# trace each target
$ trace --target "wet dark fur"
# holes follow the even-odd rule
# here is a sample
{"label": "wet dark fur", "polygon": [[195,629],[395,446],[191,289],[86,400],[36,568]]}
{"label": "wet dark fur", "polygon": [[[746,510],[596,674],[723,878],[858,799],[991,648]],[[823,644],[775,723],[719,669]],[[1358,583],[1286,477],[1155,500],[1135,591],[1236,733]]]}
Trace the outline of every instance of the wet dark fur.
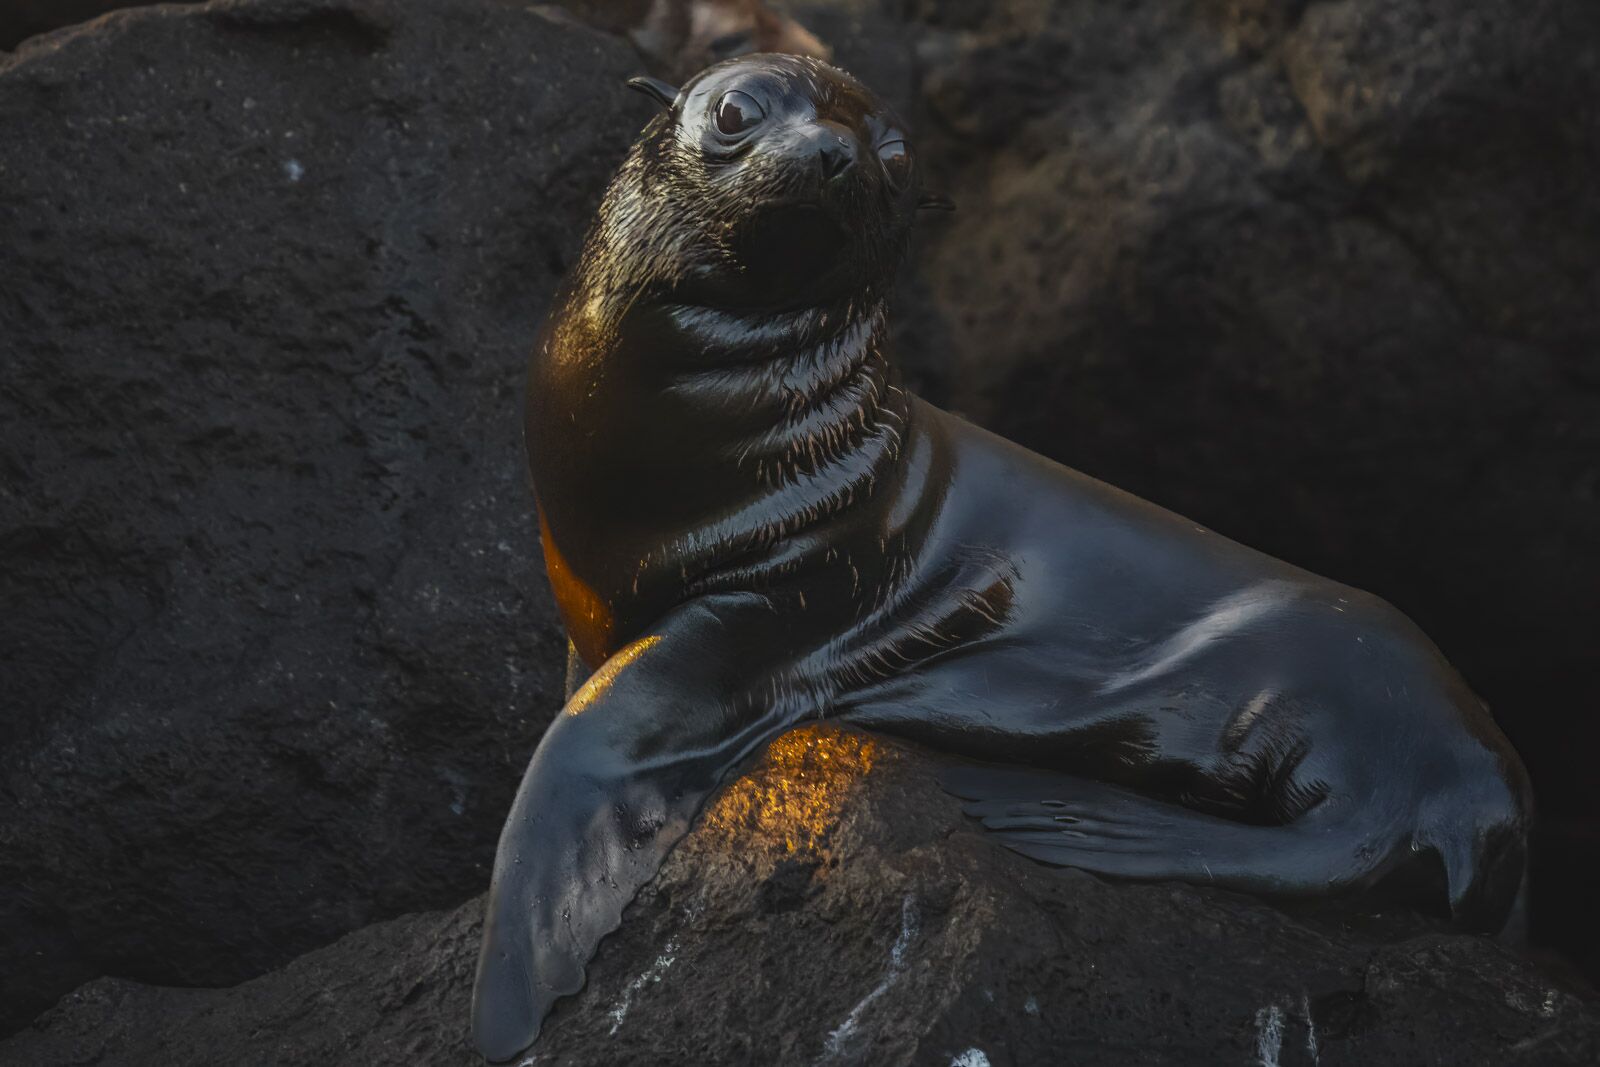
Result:
{"label": "wet dark fur", "polygon": [[[1280,897],[1366,892],[1402,885],[1473,929],[1501,924],[1521,876],[1530,794],[1521,764],[1483,707],[1423,634],[1383,602],[1232,543],[1172,514],[1018,448],[906,395],[885,356],[886,296],[920,200],[914,169],[897,185],[875,155],[905,133],[889,109],[848,76],[814,61],[758,55],[716,66],[692,81],[650,125],[620,171],[531,364],[527,435],[549,573],[574,649],[575,692],[536,750],[501,839],[474,1005],[478,1046],[492,1059],[510,1059],[532,1043],[552,1002],[582,986],[586,961],[725,775],[760,744],[804,719],[831,715],[981,760],[946,781],[1001,843],[1029,857],[1122,877],[1187,879]],[[737,88],[765,102],[760,126],[732,144],[709,125],[723,95]]]}
{"label": "wet dark fur", "polygon": [[[686,134],[671,114],[653,119],[613,180],[568,289],[548,324],[530,375],[527,412],[530,458],[545,517],[569,557],[612,612],[614,634],[633,633],[686,596],[791,572],[805,555],[796,538],[867,497],[899,460],[909,402],[884,354],[887,290],[908,238],[909,218],[885,210],[883,183],[847,183],[829,193],[819,226],[838,227],[820,276],[798,263],[791,278],[751,269],[746,261],[774,207],[808,197],[815,179],[788,154],[726,147]],[[787,77],[786,92],[849,124],[864,122],[870,102],[818,61],[770,56]],[[589,428],[581,455],[569,447],[566,433],[574,423]],[[818,541],[809,552],[839,551]]]}

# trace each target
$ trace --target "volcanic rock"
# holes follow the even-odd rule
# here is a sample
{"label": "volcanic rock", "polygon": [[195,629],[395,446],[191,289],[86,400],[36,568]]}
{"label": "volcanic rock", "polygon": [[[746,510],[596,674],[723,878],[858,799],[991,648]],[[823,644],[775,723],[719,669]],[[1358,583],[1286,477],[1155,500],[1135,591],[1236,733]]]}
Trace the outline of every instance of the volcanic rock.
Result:
{"label": "volcanic rock", "polygon": [[4,707],[0,727],[0,1021],[19,1024],[86,979],[103,974],[174,984],[234,984],[384,916],[457,904],[485,886],[499,827],[541,726],[560,704],[561,638],[540,571],[520,430],[525,357],[556,281],[649,106],[620,84],[639,64],[625,45],[501,2],[254,0],[132,10],[28,42],[0,65],[0,604]]}
{"label": "volcanic rock", "polygon": [[[1587,1064],[1600,1055],[1600,1006],[1557,984],[1494,940],[1441,933],[1424,919],[1408,915],[1289,914],[1244,896],[1190,886],[1112,884],[1085,873],[1048,869],[997,848],[934,783],[940,759],[896,742],[823,726],[783,736],[717,799],[600,949],[584,992],[559,1004],[527,1062],[532,1065],[979,1064],[1175,1065],[1441,1063],[1456,1065]],[[358,1063],[475,1064],[466,1028],[483,901],[448,910],[372,926],[232,990],[180,990],[104,978],[79,990],[0,1050],[0,1064],[115,1063],[129,1067]]]}
{"label": "volcanic rock", "polygon": [[107,12],[136,5],[139,0],[8,0],[0,12],[0,49],[14,49],[24,39],[59,28],[87,21]]}
{"label": "volcanic rock", "polygon": [[921,166],[958,201],[957,213],[925,229],[919,274],[927,296],[908,317],[907,358],[928,361],[953,404],[992,429],[1254,547],[1386,597],[1415,619],[1461,670],[1525,757],[1541,804],[1532,914],[1539,934],[1600,968],[1600,922],[1593,907],[1600,796],[1591,783],[1600,734],[1600,401],[1600,243],[1600,6],[1589,0],[1192,0],[1141,0],[1113,5],[1077,0],[928,0],[915,4]]}
{"label": "volcanic rock", "polygon": [[[0,61],[0,760],[0,1025],[18,1025],[87,978],[106,1027],[188,1004],[218,1015],[211,1048],[241,1048],[229,1027],[289,1034],[300,1008],[370,1052],[356,1000],[455,1049],[461,1037],[408,1012],[462,1013],[422,994],[389,1010],[358,956],[399,982],[448,964],[418,946],[439,916],[364,933],[293,965],[355,976],[323,1011],[292,968],[221,993],[154,988],[244,981],[375,920],[458,904],[485,887],[495,838],[526,756],[557,703],[561,641],[538,569],[518,428],[523,356],[607,178],[650,106],[617,86],[642,63],[619,41],[501,0],[224,0],[204,6],[139,8],[26,42]],[[1441,642],[1525,754],[1543,805],[1532,913],[1536,932],[1600,970],[1594,826],[1600,619],[1600,217],[1591,146],[1600,142],[1600,9],[1581,0],[1140,1],[1110,7],[1081,0],[808,0],[792,9],[913,120],[923,174],[961,208],[922,227],[895,317],[897,353],[918,389],[1014,437],[1265,550],[1393,599]],[[1340,930],[1338,960],[1401,960],[1394,1021],[1474,1061],[1498,1026],[1532,1063],[1571,1032],[1537,1024],[1543,980],[1490,944],[1418,934],[1394,947]],[[1292,921],[1233,897],[1064,877],[1105,930],[1152,915],[1129,1001],[1235,983],[1234,960]],[[862,989],[798,971],[790,1009],[778,981],[821,927],[773,927],[772,993],[754,999],[731,977],[713,1007],[752,1034],[782,1010],[796,1050],[815,1055],[884,972],[907,898],[858,889],[864,917],[835,920],[868,947],[817,958]],[[1282,959],[1232,1002],[1197,1000],[1246,1052],[1278,1009],[1285,1064],[1322,995]],[[732,932],[647,918],[636,946],[625,928],[603,952],[589,996],[621,996],[676,931],[736,950]],[[1084,954],[1081,934],[1054,934],[1061,876],[1009,871],[984,900],[1023,929]],[[1167,1014],[1137,1009],[1145,1040],[1062,1016],[1055,1052],[1091,1032],[1158,1062]],[[805,862],[749,883],[794,923],[815,914]],[[547,1046],[599,1038],[615,999],[559,1013]],[[1471,965],[1521,991],[1506,1017],[1466,975]],[[1363,1004],[1379,1002],[1391,972],[1351,963]],[[1198,951],[1188,912],[1246,940]],[[35,1039],[71,1023],[101,1036],[74,996]],[[924,1015],[898,980],[878,998],[921,1027]],[[1159,940],[1197,969],[1160,972]],[[984,1055],[1025,1060],[1036,1046],[994,1044]],[[1366,1008],[1323,1026],[1365,1034]],[[1122,1011],[1112,1001],[1066,1000],[1073,1012]],[[1023,960],[1059,960],[1043,946],[1015,944]],[[915,896],[923,932],[940,896]],[[1460,1011],[1466,1035],[1454,1046],[1444,1015]]]}

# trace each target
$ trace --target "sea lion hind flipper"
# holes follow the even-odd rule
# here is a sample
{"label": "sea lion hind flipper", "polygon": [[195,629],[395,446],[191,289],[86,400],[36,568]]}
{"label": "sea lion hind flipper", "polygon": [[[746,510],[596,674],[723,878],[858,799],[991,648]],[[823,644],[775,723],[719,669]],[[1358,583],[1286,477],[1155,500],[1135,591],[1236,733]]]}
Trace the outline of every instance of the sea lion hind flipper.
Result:
{"label": "sea lion hind flipper", "polygon": [[615,930],[634,895],[654,874],[724,776],[757,746],[790,724],[772,709],[736,703],[754,656],[741,639],[753,633],[770,643],[770,637],[726,605],[698,602],[676,610],[646,636],[616,652],[581,687],[547,730],[530,762],[499,840],[473,997],[473,1033],[479,1051],[491,1062],[511,1061],[532,1045],[555,1001],[584,987],[586,965],[604,936]]}
{"label": "sea lion hind flipper", "polygon": [[1083,869],[1108,876],[1140,880],[1179,880],[1220,886],[1269,896],[1300,897],[1336,892],[1375,880],[1392,851],[1391,842],[1376,848],[1358,826],[1336,818],[1312,829],[1296,824],[1268,826],[1236,822],[1089,779],[1030,768],[999,766],[965,766],[946,770],[941,783],[947,791],[964,800],[963,810],[983,824],[1002,846],[1048,865]]}

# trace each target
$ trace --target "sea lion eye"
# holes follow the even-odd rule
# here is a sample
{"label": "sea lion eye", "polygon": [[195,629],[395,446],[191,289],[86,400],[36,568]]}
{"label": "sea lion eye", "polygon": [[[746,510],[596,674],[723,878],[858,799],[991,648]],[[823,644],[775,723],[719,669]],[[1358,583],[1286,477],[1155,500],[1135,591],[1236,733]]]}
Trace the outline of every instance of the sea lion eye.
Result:
{"label": "sea lion eye", "polygon": [[903,188],[909,178],[912,167],[912,155],[908,144],[903,140],[898,139],[879,145],[878,152],[879,158],[891,184],[897,189]]}
{"label": "sea lion eye", "polygon": [[721,133],[731,136],[746,132],[761,122],[765,115],[759,103],[749,95],[741,91],[733,90],[724,94],[718,102],[714,112],[716,126]]}

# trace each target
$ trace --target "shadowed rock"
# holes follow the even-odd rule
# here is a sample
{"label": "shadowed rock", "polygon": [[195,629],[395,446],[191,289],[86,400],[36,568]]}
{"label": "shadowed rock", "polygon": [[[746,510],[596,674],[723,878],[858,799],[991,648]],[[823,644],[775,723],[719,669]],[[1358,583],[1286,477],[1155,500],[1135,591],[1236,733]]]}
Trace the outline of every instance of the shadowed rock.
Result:
{"label": "shadowed rock", "polygon": [[27,38],[59,28],[87,21],[108,12],[136,5],[139,0],[8,0],[0,14],[0,49],[11,49]]}
{"label": "shadowed rock", "polygon": [[[518,416],[524,351],[609,172],[650,108],[616,86],[640,61],[621,43],[490,0],[233,0],[196,8],[143,8],[30,43],[0,62],[0,531],[0,1019],[16,1025],[95,974],[160,983],[236,983],[385,915],[453,905],[481,888],[513,786],[558,696],[559,643],[537,567]],[[816,0],[791,9],[915,121],[922,167],[962,208],[925,231],[895,319],[901,355],[924,391],[1040,449],[1262,548],[1385,595],[1420,621],[1485,696],[1529,762],[1546,813],[1575,820],[1570,839],[1594,853],[1592,755],[1600,741],[1593,635],[1600,626],[1596,252],[1594,4],[1541,0],[1136,3]],[[1565,951],[1595,951],[1593,895],[1547,825],[1535,862],[1533,922]],[[889,958],[903,897],[872,898],[874,967]],[[248,986],[223,993],[141,993],[240,1010]],[[792,866],[764,892],[783,902],[814,880]],[[1102,901],[1166,899],[1080,880]],[[1233,947],[1215,947],[1211,983],[1232,982]],[[611,974],[616,991],[648,970],[643,954]],[[1193,937],[1167,905],[1155,937]],[[805,1031],[815,1050],[843,1016]]]}
{"label": "shadowed rock", "polygon": [[[1600,1010],[1491,940],[1443,934],[1414,916],[1291,916],[1234,894],[1176,885],[1113,885],[1082,873],[1053,871],[996,848],[962,820],[957,803],[932,785],[940,764],[917,749],[829,727],[815,727],[782,737],[719,797],[602,947],[584,993],[560,1004],[529,1062],[536,1064],[1128,1064],[1578,1064],[1600,1055]],[[410,916],[366,929],[233,990],[166,990],[112,979],[89,984],[0,1049],[4,1063],[109,1062],[131,1065],[388,1063],[473,1064],[465,1024],[482,901],[448,912]]]}
{"label": "shadowed rock", "polygon": [[1420,623],[1488,704],[1528,764],[1544,821],[1535,841],[1533,915],[1537,933],[1600,971],[1600,924],[1594,910],[1594,822],[1600,811],[1591,768],[1599,745],[1600,521],[1600,210],[1592,148],[1600,138],[1600,6],[1586,0],[1340,0],[1315,4],[1232,0],[1089,2],[926,0],[915,5],[921,158],[961,208],[925,234],[918,311],[900,310],[906,352],[929,367],[935,391],[988,427],[1257,548],[1383,596]]}
{"label": "shadowed rock", "polygon": [[623,44],[503,3],[262,1],[133,10],[31,42],[0,65],[0,588],[0,689],[0,1019],[20,1024],[85,979],[107,973],[164,983],[233,984],[380,917],[456,903],[481,889],[520,769],[560,696],[561,635],[551,622],[522,457],[520,407],[526,349],[606,178],[649,109],[620,86],[638,62]]}

